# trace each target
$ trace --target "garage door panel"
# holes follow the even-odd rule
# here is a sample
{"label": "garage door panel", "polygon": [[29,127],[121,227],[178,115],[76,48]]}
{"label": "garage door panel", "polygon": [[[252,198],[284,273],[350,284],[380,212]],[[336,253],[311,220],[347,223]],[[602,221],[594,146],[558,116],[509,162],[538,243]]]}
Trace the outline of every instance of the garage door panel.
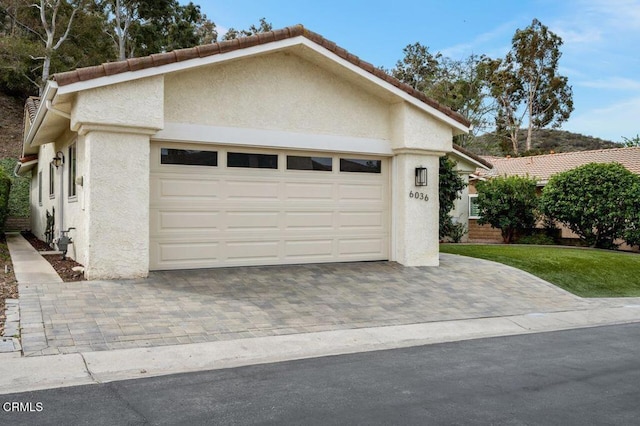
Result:
{"label": "garage door panel", "polygon": [[220,212],[216,211],[161,211],[157,213],[159,217],[158,226],[153,228],[157,232],[170,231],[192,231],[196,230],[205,231],[219,230],[220,218]]}
{"label": "garage door panel", "polygon": [[384,186],[381,184],[343,184],[339,185],[339,197],[340,201],[345,202],[355,201],[358,202],[368,201],[377,202],[382,202],[384,197]]}
{"label": "garage door panel", "polygon": [[160,242],[157,244],[158,258],[161,264],[171,263],[186,267],[194,263],[205,263],[215,261],[219,258],[220,250],[220,244],[214,241],[206,242],[196,242],[191,241],[187,242]]}
{"label": "garage door panel", "polygon": [[285,222],[284,226],[286,231],[296,231],[301,232],[317,230],[318,231],[324,231],[331,230],[334,226],[334,215],[333,211],[322,212],[312,211],[306,211],[292,212],[285,212]]}
{"label": "garage door panel", "polygon": [[263,200],[279,201],[279,182],[262,182],[254,180],[249,181],[241,180],[230,180],[225,181],[226,197],[227,200]]}
{"label": "garage door panel", "polygon": [[226,258],[233,261],[238,261],[247,262],[265,260],[277,260],[279,257],[279,240],[265,241],[259,241],[253,240],[251,241],[230,241],[225,243],[225,250]]}
{"label": "garage door panel", "polygon": [[279,212],[249,211],[226,211],[224,221],[226,229],[232,231],[249,231],[253,232],[260,231],[278,231],[279,227]]}
{"label": "garage door panel", "polygon": [[367,256],[372,256],[371,260],[375,260],[376,255],[380,260],[385,252],[384,248],[385,242],[384,238],[356,238],[352,239],[343,239],[339,241],[338,250],[340,256],[358,257]]}
{"label": "garage door panel", "polygon": [[302,200],[306,202],[315,200],[320,201],[331,201],[335,199],[334,183],[305,182],[303,183],[284,183],[284,200],[289,201],[297,201]]}
{"label": "garage door panel", "polygon": [[362,229],[360,228],[376,229],[382,232],[384,227],[384,216],[383,212],[377,211],[352,211],[344,212],[338,212],[340,228],[344,230],[353,229]]}
{"label": "garage door panel", "polygon": [[156,195],[152,201],[169,201],[172,199],[178,199],[183,200],[196,199],[217,200],[220,198],[219,193],[220,184],[219,180],[207,180],[185,179],[163,177],[157,179],[157,192],[152,188],[152,194]]}
{"label": "garage door panel", "polygon": [[285,256],[289,259],[295,259],[299,260],[306,259],[331,259],[334,255],[334,239],[311,239],[313,240],[295,241],[285,241]]}

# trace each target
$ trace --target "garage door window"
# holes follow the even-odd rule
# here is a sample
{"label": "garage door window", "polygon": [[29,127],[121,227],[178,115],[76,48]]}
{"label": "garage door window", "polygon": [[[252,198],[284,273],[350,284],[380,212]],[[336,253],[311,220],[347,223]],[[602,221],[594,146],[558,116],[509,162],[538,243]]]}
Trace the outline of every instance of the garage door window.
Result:
{"label": "garage door window", "polygon": [[217,152],[215,151],[192,150],[161,148],[161,164],[191,165],[202,166],[217,166]]}
{"label": "garage door window", "polygon": [[340,158],[340,172],[353,172],[376,173],[381,173],[381,160],[358,159],[346,158]]}
{"label": "garage door window", "polygon": [[332,171],[332,157],[320,157],[298,156],[287,156],[287,170],[311,170],[328,171]]}
{"label": "garage door window", "polygon": [[245,153],[237,153],[229,152],[227,155],[227,167],[253,168],[257,168],[278,169],[278,156],[276,155]]}

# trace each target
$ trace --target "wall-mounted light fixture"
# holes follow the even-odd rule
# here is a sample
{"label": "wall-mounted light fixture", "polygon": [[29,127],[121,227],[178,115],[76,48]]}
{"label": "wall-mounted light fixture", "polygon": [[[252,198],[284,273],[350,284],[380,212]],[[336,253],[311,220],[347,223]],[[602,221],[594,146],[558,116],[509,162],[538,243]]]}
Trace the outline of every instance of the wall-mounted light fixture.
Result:
{"label": "wall-mounted light fixture", "polygon": [[424,167],[419,166],[415,168],[415,186],[419,187],[420,186],[427,186],[427,169]]}
{"label": "wall-mounted light fixture", "polygon": [[52,160],[53,165],[57,168],[61,165],[64,164],[64,155],[61,151],[57,151],[55,156]]}

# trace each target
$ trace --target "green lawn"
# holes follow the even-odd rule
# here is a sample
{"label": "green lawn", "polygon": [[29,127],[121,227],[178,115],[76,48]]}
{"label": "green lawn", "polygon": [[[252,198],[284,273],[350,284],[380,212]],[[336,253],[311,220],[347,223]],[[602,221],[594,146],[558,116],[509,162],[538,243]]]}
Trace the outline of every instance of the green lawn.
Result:
{"label": "green lawn", "polygon": [[519,245],[486,245],[440,244],[441,252],[461,255],[490,260],[512,266],[528,272],[582,297],[640,297],[640,254],[588,249]]}

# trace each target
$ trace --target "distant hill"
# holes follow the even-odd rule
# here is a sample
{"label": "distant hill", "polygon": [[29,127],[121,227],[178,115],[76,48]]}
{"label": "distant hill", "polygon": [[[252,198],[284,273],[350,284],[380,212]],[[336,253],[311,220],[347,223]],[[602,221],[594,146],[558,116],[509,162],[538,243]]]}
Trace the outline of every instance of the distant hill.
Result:
{"label": "distant hill", "polygon": [[24,99],[19,99],[12,97],[0,92],[0,159],[5,158],[17,158],[21,155],[22,149],[23,117],[23,113]]}
{"label": "distant hill", "polygon": [[[531,154],[545,154],[551,151],[558,152],[567,152],[617,148],[621,147],[621,144],[593,137],[561,130],[547,129],[533,131],[532,146]],[[474,153],[480,155],[485,155],[504,156],[504,152],[501,149],[500,143],[495,135],[488,133],[475,138],[464,147]],[[523,147],[526,139],[526,130],[522,129],[519,133],[519,139],[521,143]]]}

